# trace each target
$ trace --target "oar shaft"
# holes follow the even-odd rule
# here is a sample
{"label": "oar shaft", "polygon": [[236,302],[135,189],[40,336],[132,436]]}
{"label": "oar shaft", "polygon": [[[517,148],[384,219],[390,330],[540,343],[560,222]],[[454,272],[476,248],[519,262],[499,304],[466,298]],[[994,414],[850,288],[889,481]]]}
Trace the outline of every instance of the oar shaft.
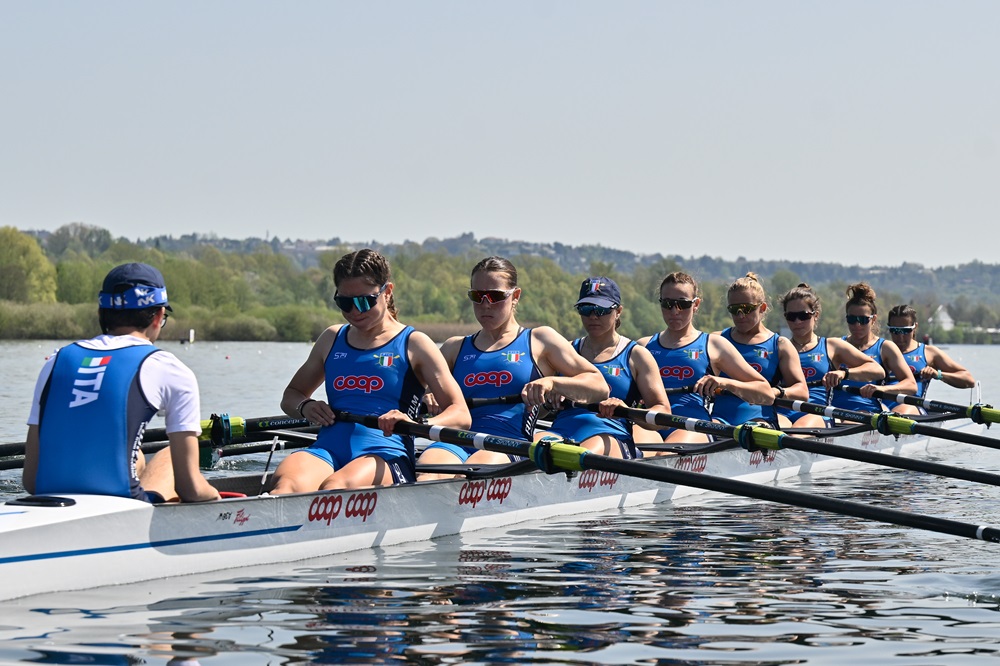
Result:
{"label": "oar shaft", "polygon": [[591,454],[583,457],[582,462],[585,469],[594,469],[719,492],[790,505],[911,527],[968,538],[1000,543],[1000,529],[988,526],[979,526],[955,520],[906,512],[776,487],[664,467],[653,467],[640,462],[608,458]]}
{"label": "oar shaft", "polygon": [[[889,392],[882,390],[875,390],[873,396],[879,399],[921,407],[930,412],[951,412],[958,413],[981,423],[1000,423],[1000,410],[987,405],[962,405],[942,402],[918,397],[913,395]],[[860,387],[839,385],[837,389],[853,395],[860,395]]]}
{"label": "oar shaft", "polygon": [[[817,439],[794,437],[778,431],[755,426],[750,429],[749,435],[754,444],[765,448],[794,450],[863,462],[991,485],[1000,485],[1000,475],[925,461],[901,457],[838,445]],[[619,407],[613,412],[616,416],[657,423],[671,422],[688,426],[700,432],[721,432],[733,437],[737,428],[715,423],[657,413],[646,410]],[[587,405],[591,409],[596,409],[596,405]],[[935,432],[940,429],[932,428]]]}
{"label": "oar shaft", "polygon": [[[590,469],[746,497],[880,521],[958,536],[995,542],[1000,542],[1000,529],[937,517],[911,513],[781,488],[675,469],[642,461],[618,459],[592,453],[582,447],[561,443],[546,445],[467,431],[404,421],[396,424],[394,431],[400,434],[422,437],[433,440],[524,456],[539,463],[539,447],[551,454],[550,462],[563,471],[577,471]],[[378,427],[378,416],[362,416],[344,412],[336,412],[337,419],[358,423],[374,428]]]}
{"label": "oar shaft", "polygon": [[873,429],[893,434],[917,434],[979,446],[1000,449],[1000,440],[974,433],[968,433],[919,423],[904,416],[890,413],[877,414],[866,412],[837,408],[830,406],[780,398],[775,400],[775,405],[806,413],[816,414],[848,421],[869,424]]}

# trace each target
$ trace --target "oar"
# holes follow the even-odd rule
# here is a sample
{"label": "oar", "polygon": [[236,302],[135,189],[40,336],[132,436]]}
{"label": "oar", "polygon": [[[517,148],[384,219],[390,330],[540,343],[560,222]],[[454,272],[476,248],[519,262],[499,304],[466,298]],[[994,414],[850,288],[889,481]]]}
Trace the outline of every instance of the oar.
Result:
{"label": "oar", "polygon": [[[1000,423],[1000,409],[996,409],[989,405],[978,404],[966,406],[930,400],[907,394],[895,394],[881,390],[875,390],[873,396],[880,399],[921,407],[930,412],[941,412],[945,413],[952,412],[963,415],[978,423]],[[837,389],[855,395],[860,395],[860,387],[838,385]]]}
{"label": "oar", "polygon": [[[472,408],[491,405],[499,405],[520,404],[522,401],[522,396],[518,394],[486,398],[466,398],[465,401],[468,407]],[[693,392],[695,386],[691,385],[669,388],[664,389],[667,395],[675,395],[689,393]]]}
{"label": "oar", "polygon": [[[917,514],[775,487],[670,468],[645,461],[618,459],[593,453],[582,447],[561,442],[533,442],[450,428],[398,421],[393,430],[399,434],[426,438],[432,440],[527,457],[546,472],[594,470],[685,486],[846,515],[991,542],[1000,542],[1000,528],[976,525],[939,517]],[[340,420],[354,422],[378,430],[378,417],[359,415],[338,411],[335,416]]]}
{"label": "oar", "polygon": [[774,401],[775,405],[806,413],[810,413],[852,422],[864,423],[883,434],[919,434],[989,448],[1000,449],[1000,440],[983,435],[954,431],[939,427],[922,424],[904,416],[888,412],[876,413],[846,409],[806,402],[779,398]]}
{"label": "oar", "polygon": [[[635,422],[643,422],[663,426],[672,426],[705,433],[720,435],[734,439],[746,449],[753,446],[775,450],[794,450],[919,472],[991,485],[1000,485],[1000,475],[937,463],[896,456],[834,444],[816,439],[793,436],[780,431],[752,424],[737,426],[677,416],[649,410],[621,407],[614,409],[615,416],[627,418]],[[598,405],[589,403],[586,408],[597,411]]]}

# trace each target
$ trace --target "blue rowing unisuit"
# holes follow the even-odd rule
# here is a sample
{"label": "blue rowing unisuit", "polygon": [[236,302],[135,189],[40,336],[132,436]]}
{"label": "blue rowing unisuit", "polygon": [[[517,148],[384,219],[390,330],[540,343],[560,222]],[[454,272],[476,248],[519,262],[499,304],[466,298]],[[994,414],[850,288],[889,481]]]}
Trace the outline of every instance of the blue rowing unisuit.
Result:
{"label": "blue rowing unisuit", "polygon": [[[755,344],[741,344],[732,338],[732,327],[723,330],[721,335],[732,343],[743,358],[773,386],[779,385],[781,379],[778,347],[779,335],[773,334],[765,341]],[[774,407],[751,404],[728,392],[720,395],[716,398],[712,411],[712,416],[733,425],[742,424],[752,420],[764,420],[773,425],[777,425]],[[729,376],[722,372],[722,376]]]}
{"label": "blue rowing unisuit", "polygon": [[[370,349],[357,349],[347,341],[350,325],[343,325],[339,331],[325,362],[325,384],[328,402],[331,408],[363,415],[380,415],[397,408],[415,420],[424,390],[414,373],[407,354],[408,340],[414,329],[408,325],[386,344]],[[337,421],[333,425],[321,428],[314,447],[324,449],[330,453],[337,469],[361,455],[373,454],[387,460],[404,456],[413,461],[413,438],[393,434],[386,438],[381,431],[354,423]]]}
{"label": "blue rowing unisuit", "polygon": [[[700,332],[699,336],[689,344],[681,347],[669,349],[662,346],[659,341],[660,334],[654,335],[646,344],[647,349],[653,354],[665,389],[680,388],[693,385],[700,378],[711,373],[711,363],[708,351],[708,333]],[[702,420],[711,420],[702,395],[695,393],[683,393],[669,396],[671,411],[674,415]]]}
{"label": "blue rowing unisuit", "polygon": [[[842,391],[833,391],[832,405],[838,408],[861,411],[878,412],[884,411],[882,405],[876,398],[867,398]],[[861,351],[882,365],[881,349],[885,339],[878,338],[871,346]],[[883,384],[883,381],[875,382],[848,380],[841,382],[842,386],[860,387],[870,383]],[[841,339],[847,340],[847,335]]]}

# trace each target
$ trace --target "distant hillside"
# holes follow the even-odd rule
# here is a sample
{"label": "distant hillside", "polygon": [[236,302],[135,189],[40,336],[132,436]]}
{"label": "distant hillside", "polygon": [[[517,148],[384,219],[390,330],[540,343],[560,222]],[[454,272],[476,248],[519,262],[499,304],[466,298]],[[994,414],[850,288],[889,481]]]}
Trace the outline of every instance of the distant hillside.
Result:
{"label": "distant hillside", "polygon": [[[347,242],[338,237],[317,240],[267,239],[256,238],[238,239],[219,238],[213,234],[189,234],[178,237],[164,236],[135,240],[137,244],[177,253],[191,252],[198,246],[212,246],[224,252],[251,253],[266,249],[289,257],[301,268],[317,267],[320,253],[331,250],[346,251],[370,246],[391,257],[403,253],[439,252],[476,259],[493,254],[510,257],[526,255],[549,258],[570,274],[588,274],[596,267],[603,271],[616,271],[631,275],[637,267],[676,267],[690,273],[703,282],[730,282],[752,270],[767,280],[784,273],[785,283],[790,274],[814,286],[843,285],[866,280],[879,291],[889,291],[909,300],[918,299],[952,304],[965,301],[992,306],[1000,304],[1000,265],[975,262],[932,270],[916,263],[904,263],[898,266],[846,266],[834,263],[813,263],[790,260],[754,260],[741,257],[735,260],[727,260],[716,257],[684,257],[680,255],[646,254],[641,255],[598,245],[573,246],[560,243],[536,243],[490,237],[478,239],[470,232],[454,238],[429,238],[420,243]],[[28,231],[44,243],[53,234],[45,231]]]}

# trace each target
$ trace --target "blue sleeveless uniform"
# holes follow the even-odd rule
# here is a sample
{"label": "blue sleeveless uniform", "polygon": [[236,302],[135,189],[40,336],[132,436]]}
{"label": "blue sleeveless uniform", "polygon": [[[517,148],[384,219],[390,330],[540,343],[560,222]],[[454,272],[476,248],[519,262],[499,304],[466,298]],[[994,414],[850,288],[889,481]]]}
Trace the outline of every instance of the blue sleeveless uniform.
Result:
{"label": "blue sleeveless uniform", "polygon": [[[408,326],[384,345],[370,349],[357,349],[349,344],[347,337],[350,326],[345,324],[339,331],[325,362],[325,385],[328,404],[334,409],[364,415],[380,415],[394,409],[402,411],[415,420],[424,390],[411,367],[407,353],[408,340],[414,329]],[[376,455],[389,463],[396,481],[415,479],[413,439],[394,434],[386,438],[381,431],[360,424],[339,421],[320,429],[316,442],[306,451],[329,462],[336,470],[362,455]]]}
{"label": "blue sleeveless uniform", "polygon": [[[522,329],[513,341],[501,350],[482,351],[475,347],[474,341],[478,333],[466,337],[462,342],[452,372],[467,399],[486,398],[496,398],[519,394],[526,384],[542,376],[530,353],[531,329]],[[512,405],[498,404],[478,406],[470,409],[472,420],[470,430],[515,439],[532,440],[538,409],[527,409],[524,404],[520,402]],[[464,461],[477,449],[444,443],[434,443],[427,448],[441,448],[449,451]]]}
{"label": "blue sleeveless uniform", "polygon": [[[915,378],[919,377],[920,372],[929,365],[926,359],[926,351],[924,343],[917,343],[917,347],[912,351],[903,353],[904,358]],[[930,382],[917,379],[917,397],[925,398]],[[899,404],[902,404],[894,401],[885,401],[885,407],[890,410]],[[894,383],[899,380],[892,373],[888,373],[886,383]],[[917,407],[921,413],[926,413],[925,409]]]}
{"label": "blue sleeveless uniform", "polygon": [[[608,435],[619,441],[623,458],[628,459],[642,456],[635,448],[631,432],[631,423],[625,419],[606,419],[589,410],[581,408],[570,408],[558,412],[549,430],[565,438],[578,443],[596,435]],[[620,398],[629,406],[635,406],[639,399],[638,387],[634,383],[628,360],[635,343],[631,340],[624,350],[608,361],[594,364],[601,372],[611,390],[610,396]],[[582,337],[571,343],[579,354],[582,342]]]}
{"label": "blue sleeveless uniform", "polygon": [[[842,391],[834,390],[832,403],[836,408],[873,412],[881,412],[884,408],[880,401],[874,398],[865,398],[859,395],[855,395]],[[881,349],[885,339],[880,338],[862,352],[877,361],[882,366]],[[849,380],[842,382],[842,385],[859,387],[871,383],[881,384],[885,382],[870,382]],[[842,339],[847,340],[846,335]]]}
{"label": "blue sleeveless uniform", "polygon": [[[697,338],[686,346],[670,349],[663,347],[659,341],[659,334],[655,335],[647,342],[646,347],[652,354],[657,365],[665,390],[674,389],[693,385],[699,378],[712,373],[708,349],[708,334],[702,331]],[[678,416],[703,420],[711,420],[703,398],[698,393],[684,393],[673,395],[668,394],[672,413]],[[664,435],[669,431],[663,430]]]}
{"label": "blue sleeveless uniform", "polygon": [[[826,374],[834,369],[833,362],[828,353],[827,341],[826,337],[819,337],[817,343],[813,348],[799,352],[800,362],[807,384],[812,384],[821,381]],[[816,404],[829,404],[829,391],[822,385],[811,385],[809,389],[809,402]],[[786,408],[778,407],[777,412],[787,417],[790,421],[794,422],[806,414],[804,412],[792,411]],[[831,420],[824,417],[825,421],[830,422]]]}
{"label": "blue sleeveless uniform", "polygon": [[[778,385],[781,379],[778,346],[779,338],[778,334],[772,334],[770,338],[758,344],[741,344],[732,338],[732,327],[723,330],[721,335],[731,342],[747,363],[763,376],[772,387]],[[712,416],[732,425],[738,425],[753,420],[761,420],[777,427],[777,417],[773,407],[751,404],[728,392],[724,392],[716,398],[712,411]]]}
{"label": "blue sleeveless uniform", "polygon": [[159,350],[151,345],[137,345],[109,350],[92,350],[75,343],[60,349],[41,397],[39,421],[39,453],[35,489],[38,494],[75,493],[119,496],[145,500],[146,496],[135,473],[135,463],[145,426],[156,413],[143,394],[139,382],[139,370],[145,359]]}

